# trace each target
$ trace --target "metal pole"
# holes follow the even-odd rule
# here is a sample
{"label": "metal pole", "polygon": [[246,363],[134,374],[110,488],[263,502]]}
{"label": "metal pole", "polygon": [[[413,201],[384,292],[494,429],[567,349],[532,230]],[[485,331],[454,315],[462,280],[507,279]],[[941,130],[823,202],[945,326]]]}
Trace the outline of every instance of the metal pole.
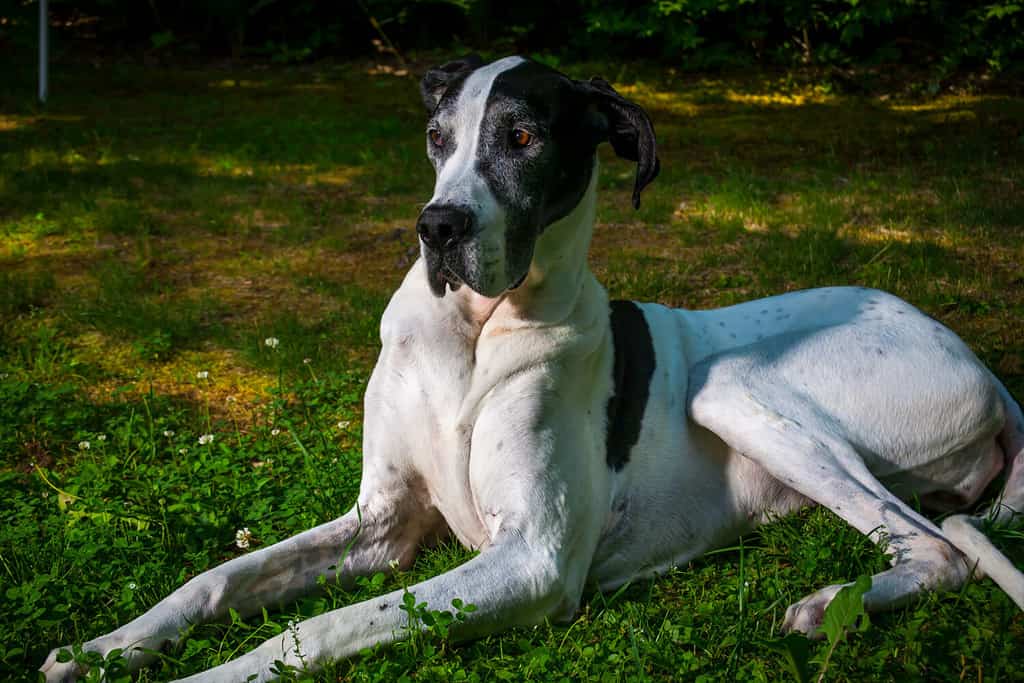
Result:
{"label": "metal pole", "polygon": [[48,95],[48,0],[39,0],[39,72],[38,95],[40,103],[46,103]]}

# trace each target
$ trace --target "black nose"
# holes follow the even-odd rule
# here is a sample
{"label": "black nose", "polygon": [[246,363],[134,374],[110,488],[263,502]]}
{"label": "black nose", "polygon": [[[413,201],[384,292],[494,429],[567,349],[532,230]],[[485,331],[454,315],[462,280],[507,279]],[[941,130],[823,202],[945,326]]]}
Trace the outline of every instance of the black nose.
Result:
{"label": "black nose", "polygon": [[427,247],[438,251],[451,249],[459,243],[472,229],[472,215],[466,210],[452,206],[427,206],[420,215],[417,224],[417,233]]}

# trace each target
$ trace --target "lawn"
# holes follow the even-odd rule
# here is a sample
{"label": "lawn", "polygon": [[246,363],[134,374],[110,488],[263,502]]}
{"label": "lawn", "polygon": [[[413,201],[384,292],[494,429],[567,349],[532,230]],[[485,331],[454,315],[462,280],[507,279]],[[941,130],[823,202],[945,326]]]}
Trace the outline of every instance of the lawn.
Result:
{"label": "lawn", "polygon": [[[51,103],[43,110],[30,103],[32,70],[15,68],[0,94],[0,679],[28,680],[51,647],[95,637],[136,616],[191,576],[239,554],[235,532],[249,528],[255,549],[343,513],[354,501],[360,469],[361,397],[378,347],[377,318],[416,253],[415,216],[432,189],[432,171],[423,154],[423,114],[414,76],[368,63],[243,70],[147,68],[87,63],[55,66]],[[582,64],[562,66],[578,78],[602,73],[652,114],[663,168],[637,213],[629,207],[633,168],[604,150],[592,266],[612,295],[700,309],[810,286],[856,284],[892,290],[956,330],[1020,398],[1024,390],[1024,99],[991,92],[922,93],[895,84],[861,96],[847,96],[813,73],[750,72],[704,77],[645,66]],[[572,625],[541,625],[459,645],[432,636],[339,663],[316,680],[779,680],[788,676],[783,656],[771,647],[787,605],[818,587],[882,569],[885,556],[826,511],[783,520],[653,582],[639,582],[611,595],[590,591]],[[872,620],[871,627],[839,646],[826,673],[829,680],[1024,680],[1024,615],[987,579]],[[407,585],[463,562],[471,554],[452,545],[422,554],[412,570],[289,604],[258,618],[196,627],[141,682],[178,677],[216,665],[287,627],[287,622]],[[1024,540],[1004,531],[997,543],[1024,567]]]}

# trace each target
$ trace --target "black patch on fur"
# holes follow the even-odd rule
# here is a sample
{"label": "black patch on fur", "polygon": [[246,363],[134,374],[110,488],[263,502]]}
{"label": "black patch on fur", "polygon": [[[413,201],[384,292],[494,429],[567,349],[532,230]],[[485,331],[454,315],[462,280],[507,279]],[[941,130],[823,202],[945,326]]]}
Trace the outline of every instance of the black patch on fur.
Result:
{"label": "black patch on fur", "polygon": [[608,82],[600,78],[592,78],[588,83],[579,85],[590,95],[592,103],[604,122],[604,134],[602,138],[608,140],[619,157],[638,162],[632,199],[634,208],[639,209],[641,191],[656,178],[660,169],[660,162],[657,156],[655,134],[651,120],[647,114],[641,107],[619,95]]}
{"label": "black patch on fur", "polygon": [[614,300],[610,302],[610,315],[614,354],[613,375],[613,392],[608,401],[607,416],[606,460],[609,467],[617,472],[629,461],[632,447],[638,442],[656,363],[653,343],[649,327],[639,306],[632,301]]}
{"label": "black patch on fur", "polygon": [[[569,214],[579,203],[585,193],[594,170],[594,154],[600,139],[585,123],[588,115],[588,99],[580,93],[573,80],[543,65],[530,61],[526,61],[496,76],[488,97],[485,114],[479,137],[476,166],[505,212],[506,219],[505,252],[507,272],[514,277],[528,272],[536,240],[548,226]],[[535,142],[526,148],[516,148],[510,140],[514,128],[521,128],[535,135]]]}
{"label": "black patch on fur", "polygon": [[[443,123],[451,120],[460,95],[467,79],[482,63],[478,56],[471,56],[432,69],[425,74],[421,83],[421,93],[430,116],[425,133],[427,155],[438,169],[454,152],[457,146],[453,128]],[[441,135],[443,143],[440,147],[434,146],[426,132],[435,127]]]}
{"label": "black patch on fur", "polygon": [[464,57],[432,68],[425,73],[420,82],[420,92],[424,105],[428,112],[434,112],[446,94],[457,94],[457,89],[453,89],[453,85],[458,84],[459,88],[469,74],[483,64],[483,60],[477,54],[471,54]]}

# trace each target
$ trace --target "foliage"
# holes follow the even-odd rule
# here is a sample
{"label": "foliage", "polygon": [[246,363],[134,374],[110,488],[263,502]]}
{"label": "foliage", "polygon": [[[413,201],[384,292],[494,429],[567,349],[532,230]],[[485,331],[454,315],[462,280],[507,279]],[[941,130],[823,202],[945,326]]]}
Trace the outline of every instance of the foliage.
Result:
{"label": "foliage", "polygon": [[85,651],[81,644],[75,643],[70,650],[61,650],[57,656],[57,661],[64,663],[73,661],[86,673],[81,680],[85,683],[130,683],[131,675],[127,671],[127,662],[123,655],[123,650],[116,648],[104,655],[94,652]]}
{"label": "foliage", "polygon": [[870,620],[865,610],[863,597],[871,589],[872,581],[871,576],[861,575],[852,584],[844,586],[838,591],[825,610],[823,623],[820,628],[827,638],[829,645],[821,664],[822,669],[819,678],[819,683],[823,680],[832,657],[838,645],[846,640],[850,632],[864,632],[870,625]]}
{"label": "foliage", "polygon": [[[822,683],[826,678],[831,659],[839,644],[845,641],[851,632],[863,632],[870,626],[870,620],[864,608],[863,596],[871,587],[872,581],[869,575],[861,575],[851,584],[843,586],[832,599],[824,610],[823,622],[819,629],[819,635],[825,635],[829,646],[817,660],[820,665],[817,683]],[[809,683],[811,676],[809,667],[811,644],[807,637],[798,633],[791,633],[782,638],[761,643],[766,647],[783,656],[782,665],[798,683]]]}
{"label": "foliage", "polygon": [[[995,73],[1012,68],[1024,50],[1024,5],[1018,0],[732,0],[614,0],[574,0],[555,4],[534,0],[510,4],[484,0],[351,0],[347,2],[258,0],[220,0],[204,3],[183,3],[178,0],[151,0],[147,3],[118,0],[52,0],[53,12],[69,36],[83,34],[160,53],[170,50],[262,58],[275,63],[293,63],[329,55],[349,55],[421,48],[444,49],[447,53],[470,45],[496,52],[520,50],[586,58],[598,55],[646,56],[694,69],[762,63],[789,64],[899,63],[932,66],[940,78],[961,67],[983,67]],[[24,49],[32,46],[34,27],[31,3],[0,0],[0,16],[10,20],[0,27],[0,50],[5,32]]]}
{"label": "foliage", "polygon": [[475,605],[464,603],[460,598],[454,598],[451,602],[452,611],[431,609],[426,602],[417,602],[414,593],[410,592],[407,587],[403,586],[402,604],[398,607],[407,614],[406,632],[405,637],[399,646],[410,651],[413,660],[419,663],[428,663],[433,659],[443,654],[443,648],[439,648],[437,644],[444,645],[449,638],[451,626],[463,623],[477,609]]}
{"label": "foliage", "polygon": [[683,59],[692,66],[700,67],[742,64],[750,61],[841,63],[853,61],[909,62],[940,56],[946,69],[965,63],[986,63],[995,71],[1009,66],[1008,55],[1019,54],[1022,46],[1021,4],[1013,0],[1000,3],[915,0],[787,0],[778,3],[753,0],[659,0],[633,4],[587,0],[585,18],[590,35],[626,38],[629,44],[653,44],[655,51],[668,59]]}

